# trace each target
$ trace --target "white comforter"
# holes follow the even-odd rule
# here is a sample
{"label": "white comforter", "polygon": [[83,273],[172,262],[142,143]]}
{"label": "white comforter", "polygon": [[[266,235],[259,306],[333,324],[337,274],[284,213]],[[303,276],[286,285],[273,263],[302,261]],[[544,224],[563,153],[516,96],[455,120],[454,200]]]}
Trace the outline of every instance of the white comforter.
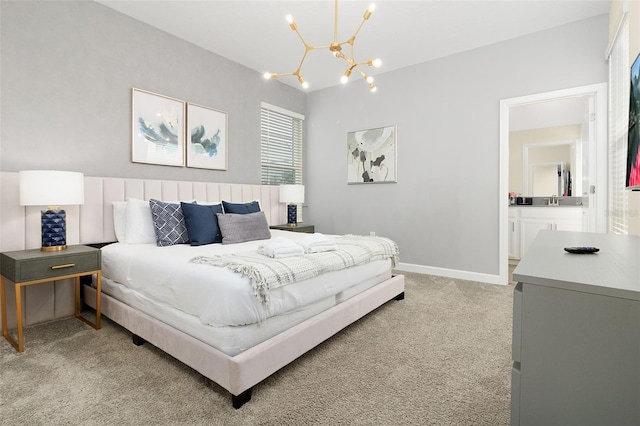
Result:
{"label": "white comforter", "polygon": [[[265,240],[230,245],[215,244],[203,246],[176,245],[169,247],[158,247],[152,244],[136,244],[130,245],[117,243],[106,246],[102,249],[104,277],[120,283],[158,304],[163,304],[196,316],[205,324],[213,326],[243,325],[256,323],[275,315],[290,312],[338,293],[371,277],[390,270],[391,260],[379,260],[364,265],[330,273],[311,279],[272,290],[270,303],[267,308],[255,296],[249,279],[227,269],[189,262],[196,256],[208,256],[258,250]],[[272,236],[302,241],[308,234],[271,230]]]}

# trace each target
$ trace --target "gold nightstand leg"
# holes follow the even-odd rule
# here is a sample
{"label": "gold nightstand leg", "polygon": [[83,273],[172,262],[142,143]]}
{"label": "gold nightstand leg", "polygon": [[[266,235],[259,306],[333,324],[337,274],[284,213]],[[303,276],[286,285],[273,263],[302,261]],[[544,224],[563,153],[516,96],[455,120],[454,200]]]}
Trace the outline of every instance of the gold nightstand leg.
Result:
{"label": "gold nightstand leg", "polygon": [[6,305],[5,282],[4,277],[0,276],[0,300],[2,312],[1,314],[2,328],[2,335],[6,337],[8,333],[7,320]]}
{"label": "gold nightstand leg", "polygon": [[96,309],[96,319],[95,323],[92,322],[80,315],[80,276],[75,276],[75,317],[85,323],[97,330],[101,328],[100,320],[101,312],[100,300],[101,282],[101,271],[96,272],[97,276]]}
{"label": "gold nightstand leg", "polygon": [[80,277],[76,276],[74,279],[75,291],[74,289],[75,300],[74,315],[76,318],[80,318]]}
{"label": "gold nightstand leg", "polygon": [[[17,330],[17,334],[18,338],[17,347],[18,352],[24,352],[24,338],[23,334],[22,313],[21,290],[21,286],[16,284],[15,289],[16,312]],[[10,338],[9,334],[4,337]]]}
{"label": "gold nightstand leg", "polygon": [[101,271],[97,271],[96,276],[97,274],[96,296],[96,329],[100,329],[101,327]]}
{"label": "gold nightstand leg", "polygon": [[15,286],[16,292],[16,309],[18,324],[18,342],[15,341],[8,330],[6,304],[6,295],[5,288],[6,282],[3,277],[0,276],[0,302],[2,305],[2,334],[11,345],[19,352],[24,352],[24,346],[22,330],[22,315],[21,308],[20,287],[19,285]]}

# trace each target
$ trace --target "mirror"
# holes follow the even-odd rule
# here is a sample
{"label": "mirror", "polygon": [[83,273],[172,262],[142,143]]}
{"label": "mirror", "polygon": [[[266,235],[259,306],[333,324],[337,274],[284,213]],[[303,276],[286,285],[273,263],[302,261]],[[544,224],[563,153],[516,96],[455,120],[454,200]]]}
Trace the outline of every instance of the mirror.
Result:
{"label": "mirror", "polygon": [[[588,99],[585,95],[517,106],[510,109],[509,124],[509,191],[521,196],[536,197],[548,197],[552,195],[565,196],[585,196],[588,188],[589,177],[588,164],[588,149],[583,149],[583,145],[587,143],[588,136]],[[558,166],[561,170],[558,177]]]}
{"label": "mirror", "polygon": [[532,163],[529,168],[529,192],[532,196],[541,197],[552,195],[564,195],[566,189],[562,177],[565,173],[565,163]]}
{"label": "mirror", "polygon": [[563,196],[570,196],[581,193],[582,173],[582,168],[578,165],[580,156],[580,140],[532,144],[523,144],[522,149],[522,157],[523,187],[528,196],[541,197],[547,197],[552,195]]}

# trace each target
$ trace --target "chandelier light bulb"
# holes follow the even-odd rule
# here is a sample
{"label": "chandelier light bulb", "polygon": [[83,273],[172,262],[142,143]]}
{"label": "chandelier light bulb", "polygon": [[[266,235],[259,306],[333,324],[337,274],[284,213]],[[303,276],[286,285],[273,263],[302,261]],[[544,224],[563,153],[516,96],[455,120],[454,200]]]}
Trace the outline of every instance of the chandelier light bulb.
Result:
{"label": "chandelier light bulb", "polygon": [[375,93],[377,91],[377,87],[372,83],[370,84],[369,85],[370,91]]}
{"label": "chandelier light bulb", "polygon": [[349,77],[346,75],[342,75],[340,79],[340,81],[342,84],[346,84],[349,80]]}
{"label": "chandelier light bulb", "polygon": [[372,61],[372,66],[376,68],[377,68],[381,67],[382,63],[382,60],[379,58],[377,58]]}
{"label": "chandelier light bulb", "polygon": [[367,76],[366,79],[367,83],[372,84],[374,82],[374,78],[371,76]]}
{"label": "chandelier light bulb", "polygon": [[306,89],[309,87],[309,83],[305,81],[303,77],[299,75],[297,76],[298,80],[303,88]]}
{"label": "chandelier light bulb", "polygon": [[368,20],[375,9],[375,4],[373,3],[369,5],[363,16],[363,18],[364,20]]}
{"label": "chandelier light bulb", "polygon": [[292,30],[297,31],[297,26],[293,19],[292,15],[287,15],[286,19],[289,24],[289,25]]}
{"label": "chandelier light bulb", "polygon": [[275,75],[269,72],[265,72],[263,75],[264,79],[268,79],[266,80],[273,78]]}

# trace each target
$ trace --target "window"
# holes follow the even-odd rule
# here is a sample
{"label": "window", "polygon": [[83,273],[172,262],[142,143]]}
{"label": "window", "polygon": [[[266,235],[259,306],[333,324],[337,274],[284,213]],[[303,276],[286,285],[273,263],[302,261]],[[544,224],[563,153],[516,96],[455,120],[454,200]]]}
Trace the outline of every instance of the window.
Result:
{"label": "window", "polygon": [[263,102],[261,108],[261,183],[268,185],[293,184],[302,184],[302,141],[304,116]]}
{"label": "window", "polygon": [[628,125],[630,80],[629,59],[629,26],[626,14],[622,19],[621,26],[611,47],[609,58],[609,106],[608,111],[609,115],[608,156],[608,229],[609,233],[628,234],[628,193],[625,189],[625,181]]}

